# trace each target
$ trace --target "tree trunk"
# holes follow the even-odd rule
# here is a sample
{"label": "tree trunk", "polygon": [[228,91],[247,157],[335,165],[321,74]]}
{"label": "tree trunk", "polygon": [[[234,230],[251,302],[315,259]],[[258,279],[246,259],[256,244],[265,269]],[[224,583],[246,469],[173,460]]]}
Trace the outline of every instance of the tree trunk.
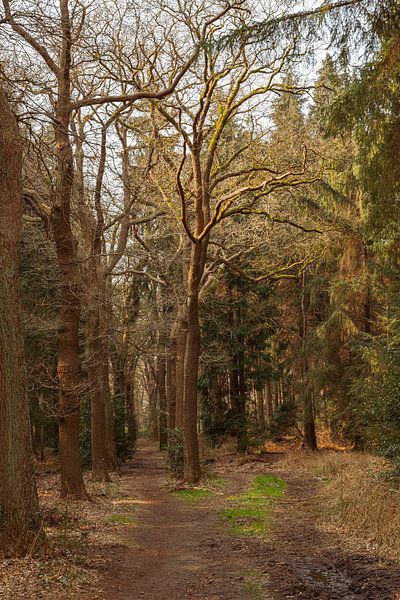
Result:
{"label": "tree trunk", "polygon": [[177,323],[174,323],[171,331],[170,340],[170,353],[167,358],[166,371],[167,401],[167,427],[171,430],[175,428],[176,424],[176,373],[177,351]]}
{"label": "tree trunk", "polygon": [[261,433],[265,430],[266,420],[265,412],[265,408],[264,393],[262,389],[257,389],[259,390],[255,390],[256,404],[256,409],[258,429]]}
{"label": "tree trunk", "polygon": [[185,357],[187,340],[188,327],[187,316],[185,308],[181,306],[178,312],[177,331],[176,354],[176,397],[175,420],[175,427],[179,428],[183,428],[184,392]]}
{"label": "tree trunk", "polygon": [[109,307],[110,293],[106,278],[99,278],[100,300],[99,305],[100,327],[100,365],[104,405],[105,409],[105,426],[106,430],[105,441],[105,449],[106,463],[109,470],[117,472],[120,471],[117,454],[115,427],[114,408],[111,395],[110,382],[110,331],[109,324],[112,318],[112,312]]}
{"label": "tree trunk", "polygon": [[157,382],[159,401],[159,444],[160,450],[165,449],[167,444],[167,406],[166,383],[166,361],[165,357],[159,357],[157,368]]}
{"label": "tree trunk", "polygon": [[272,392],[271,381],[267,380],[265,387],[266,401],[266,416],[267,424],[268,424],[273,414],[273,396]]}
{"label": "tree trunk", "polygon": [[126,407],[127,415],[128,431],[131,449],[133,451],[135,447],[137,441],[138,433],[138,428],[136,412],[135,393],[134,381],[128,378],[127,378],[125,387],[125,391]]}
{"label": "tree trunk", "polygon": [[303,418],[304,436],[303,445],[307,448],[313,450],[317,450],[317,440],[316,436],[314,416],[313,405],[313,400],[311,391],[305,390],[303,398]]}
{"label": "tree trunk", "polygon": [[61,492],[63,496],[70,495],[77,499],[88,498],[83,481],[79,448],[79,422],[80,388],[79,342],[80,298],[77,282],[77,266],[69,220],[69,208],[61,207],[54,208],[52,222],[53,234],[56,242],[58,261],[60,272],[60,286],[61,306],[58,331],[58,344],[57,371],[59,383],[59,427],[60,449],[61,483]]}
{"label": "tree trunk", "polygon": [[73,167],[73,155],[69,137],[71,87],[70,83],[71,49],[72,40],[67,0],[61,0],[60,5],[61,10],[62,42],[60,53],[60,72],[58,86],[57,109],[54,121],[55,125],[55,144],[56,174],[55,191],[51,222],[53,236],[55,241],[60,279],[60,294],[61,302],[58,332],[58,345],[57,370],[59,385],[59,424],[61,483],[61,492],[63,496],[69,495],[77,499],[87,499],[88,497],[83,481],[79,449],[79,423],[80,389],[81,385],[79,355],[79,327],[81,308],[81,292],[79,284],[79,269],[71,223],[70,211],[74,172]]}
{"label": "tree trunk", "polygon": [[149,419],[148,430],[149,436],[152,441],[159,441],[159,430],[158,407],[158,392],[155,369],[153,365],[148,364],[146,370],[146,379],[148,399],[149,409]]}
{"label": "tree trunk", "polygon": [[18,247],[21,227],[22,205],[21,163],[22,159],[21,142],[16,122],[4,94],[0,89],[0,167],[2,175],[2,182],[0,190],[0,207],[1,211],[0,228],[0,484],[0,556],[14,556],[26,554],[40,531],[39,511],[34,472],[31,434],[27,393],[27,385],[18,284]]}
{"label": "tree trunk", "polygon": [[92,461],[92,476],[94,481],[110,481],[107,467],[106,440],[105,399],[103,385],[103,374],[101,360],[101,351],[102,341],[100,338],[100,323],[99,308],[96,296],[91,295],[95,290],[92,288],[89,292],[91,299],[88,303],[88,308],[86,318],[87,362],[90,395],[91,401],[91,439]]}
{"label": "tree trunk", "polygon": [[312,450],[317,450],[317,443],[315,425],[313,403],[313,395],[307,380],[308,379],[309,365],[305,348],[307,329],[307,323],[305,289],[305,272],[303,272],[302,280],[301,301],[302,327],[302,343],[303,359],[302,363],[303,379],[303,388],[302,392],[303,398],[303,421],[304,433],[303,446]]}
{"label": "tree trunk", "polygon": [[197,392],[201,337],[199,317],[199,285],[203,270],[203,253],[204,249],[202,243],[194,243],[192,246],[188,276],[187,325],[187,336],[184,369],[184,405],[183,415],[184,437],[184,480],[189,483],[197,483],[201,476],[199,454],[197,428]]}

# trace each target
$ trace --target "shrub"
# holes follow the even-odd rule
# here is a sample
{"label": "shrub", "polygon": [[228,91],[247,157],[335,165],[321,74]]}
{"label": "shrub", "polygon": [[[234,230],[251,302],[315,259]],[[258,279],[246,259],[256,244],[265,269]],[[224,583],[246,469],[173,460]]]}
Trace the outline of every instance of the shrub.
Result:
{"label": "shrub", "polygon": [[269,425],[269,435],[273,441],[280,441],[285,434],[293,427],[296,425],[296,406],[294,400],[289,400],[280,405],[275,411],[271,418]]}

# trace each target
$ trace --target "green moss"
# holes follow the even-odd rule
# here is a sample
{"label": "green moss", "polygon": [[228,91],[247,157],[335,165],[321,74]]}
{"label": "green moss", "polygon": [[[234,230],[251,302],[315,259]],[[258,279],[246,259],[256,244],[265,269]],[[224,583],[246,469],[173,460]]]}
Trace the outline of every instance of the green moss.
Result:
{"label": "green moss", "polygon": [[198,488],[190,488],[178,490],[173,494],[182,500],[189,503],[195,502],[211,496],[214,494],[211,490]]}
{"label": "green moss", "polygon": [[219,512],[221,518],[229,527],[230,533],[234,535],[242,535],[259,536],[265,533],[269,526],[269,513],[272,502],[283,496],[286,488],[286,484],[283,480],[271,475],[259,475],[254,478],[248,491],[243,494],[229,498],[230,506]]}
{"label": "green moss", "polygon": [[116,514],[109,517],[108,516],[107,522],[111,524],[131,524],[133,521],[133,517],[129,515],[122,515]]}
{"label": "green moss", "polygon": [[224,509],[220,512],[221,516],[227,519],[237,519],[246,517],[261,518],[264,516],[264,511],[261,509],[255,509],[242,507],[232,508],[228,508]]}
{"label": "green moss", "polygon": [[259,475],[254,478],[252,485],[252,493],[261,496],[277,497],[278,498],[282,497],[286,488],[286,484],[285,481],[273,475]]}

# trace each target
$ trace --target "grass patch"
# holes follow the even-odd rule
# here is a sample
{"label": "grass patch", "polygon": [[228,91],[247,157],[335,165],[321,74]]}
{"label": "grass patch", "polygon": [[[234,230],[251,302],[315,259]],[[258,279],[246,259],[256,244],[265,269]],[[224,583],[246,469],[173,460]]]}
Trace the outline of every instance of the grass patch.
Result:
{"label": "grass patch", "polygon": [[270,526],[269,515],[272,501],[282,497],[286,489],[286,485],[285,481],[273,475],[257,475],[253,480],[249,490],[243,494],[229,498],[230,506],[220,511],[219,515],[223,521],[228,525],[231,534],[237,535],[260,536],[264,534]]}
{"label": "grass patch", "polygon": [[285,481],[273,475],[259,475],[254,478],[250,492],[249,491],[250,496],[263,497],[270,497],[281,498],[286,488],[286,484]]}
{"label": "grass patch", "polygon": [[129,515],[123,515],[115,514],[110,516],[107,520],[108,523],[113,524],[131,524],[133,521],[133,517]]}
{"label": "grass patch", "polygon": [[181,489],[174,492],[175,496],[188,503],[193,503],[213,495],[213,493],[211,490],[199,488],[184,488],[186,489]]}

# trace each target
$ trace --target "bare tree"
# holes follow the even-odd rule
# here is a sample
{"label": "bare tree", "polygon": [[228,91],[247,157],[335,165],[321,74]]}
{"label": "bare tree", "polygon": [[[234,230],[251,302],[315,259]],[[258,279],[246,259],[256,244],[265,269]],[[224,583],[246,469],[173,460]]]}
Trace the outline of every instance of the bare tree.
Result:
{"label": "bare tree", "polygon": [[[115,91],[115,83],[110,75],[110,63],[105,64],[101,78],[111,82],[105,94],[103,85],[100,89],[100,96],[95,93],[99,86],[95,84],[85,97],[76,97],[79,66],[77,46],[83,43],[87,10],[81,3],[68,0],[59,0],[57,13],[44,17],[43,6],[33,3],[19,12],[15,3],[3,0],[4,15],[3,24],[8,25],[23,42],[29,58],[34,54],[43,62],[47,69],[46,80],[42,81],[41,92],[44,98],[50,97],[51,120],[54,132],[54,147],[53,186],[49,205],[45,209],[49,218],[56,247],[60,276],[61,308],[60,308],[57,369],[60,392],[59,419],[61,471],[61,490],[63,495],[70,495],[76,498],[87,498],[83,481],[79,453],[79,409],[81,388],[79,354],[79,329],[82,290],[78,258],[71,217],[71,203],[76,182],[71,125],[71,119],[74,112],[85,107],[103,106],[112,103],[132,103],[144,98],[162,99],[172,93],[198,55],[198,46],[193,46],[189,56],[183,61],[177,61],[174,68],[170,69],[166,85],[160,89],[155,61],[158,56],[157,50],[149,63],[143,62],[137,66],[137,71],[149,66],[150,81],[143,82],[142,89],[138,89],[138,78],[130,78],[130,89]],[[163,44],[158,39],[158,50]],[[96,54],[96,62],[101,61]],[[97,38],[94,30],[92,37]],[[104,412],[100,407],[99,414]]]}
{"label": "bare tree", "polygon": [[[154,168],[153,177],[165,202],[172,208],[187,237],[190,247],[185,285],[187,336],[184,358],[184,376],[183,380],[184,400],[183,422],[185,438],[185,480],[196,483],[200,476],[200,469],[197,436],[197,389],[201,336],[199,314],[199,295],[206,268],[211,233],[225,220],[240,215],[262,215],[267,222],[291,223],[288,217],[271,213],[265,198],[276,196],[278,192],[314,181],[320,176],[309,167],[309,157],[307,151],[288,170],[273,165],[266,154],[262,155],[262,145],[255,143],[257,132],[254,122],[258,114],[261,120],[267,118],[268,101],[274,94],[293,93],[282,82],[282,73],[290,57],[297,51],[296,38],[282,48],[271,41],[260,49],[241,46],[231,49],[222,49],[214,43],[217,27],[213,28],[210,23],[226,29],[243,21],[241,4],[212,19],[204,16],[201,28],[201,7],[193,20],[185,21],[192,36],[202,35],[207,41],[185,90],[176,92],[162,105],[153,104],[166,125],[174,129],[183,149],[180,157],[171,164],[169,179],[159,179]],[[281,268],[281,275],[297,265],[290,263]],[[246,115],[250,109],[255,118],[246,122]],[[272,272],[264,277],[273,277]]]}

